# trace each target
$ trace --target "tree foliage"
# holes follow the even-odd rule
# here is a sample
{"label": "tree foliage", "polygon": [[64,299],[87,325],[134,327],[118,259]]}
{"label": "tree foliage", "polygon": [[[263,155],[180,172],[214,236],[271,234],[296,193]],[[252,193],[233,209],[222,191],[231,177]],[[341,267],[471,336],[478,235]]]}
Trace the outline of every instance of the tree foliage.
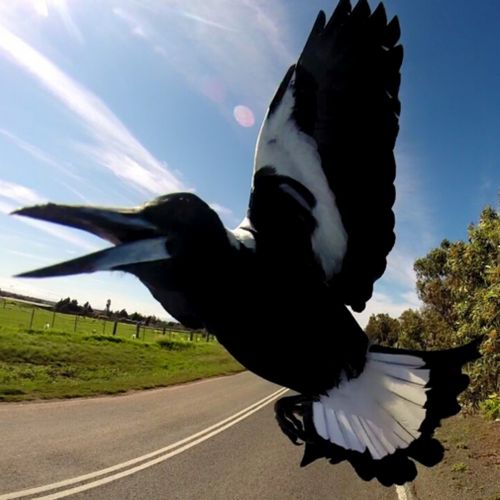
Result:
{"label": "tree foliage", "polygon": [[67,313],[72,314],[78,314],[82,313],[82,306],[79,305],[76,299],[71,299],[70,297],[66,297],[68,298],[62,299],[55,304],[54,309],[59,312]]}
{"label": "tree foliage", "polygon": [[382,344],[391,346],[396,344],[400,331],[400,327],[399,320],[392,317],[385,313],[370,316],[366,329],[365,330],[370,339]]}
{"label": "tree foliage", "polygon": [[417,277],[417,292],[423,304],[421,310],[405,310],[397,320],[381,314],[371,317],[367,327],[367,333],[378,342],[411,349],[442,349],[461,345],[481,335],[485,337],[481,348],[482,358],[470,367],[471,386],[465,398],[475,406],[491,394],[500,392],[500,346],[499,342],[500,324],[500,216],[492,207],[486,207],[482,212],[478,223],[468,226],[468,240],[452,242],[444,240],[439,247],[432,250],[424,257],[417,260],[414,266]]}

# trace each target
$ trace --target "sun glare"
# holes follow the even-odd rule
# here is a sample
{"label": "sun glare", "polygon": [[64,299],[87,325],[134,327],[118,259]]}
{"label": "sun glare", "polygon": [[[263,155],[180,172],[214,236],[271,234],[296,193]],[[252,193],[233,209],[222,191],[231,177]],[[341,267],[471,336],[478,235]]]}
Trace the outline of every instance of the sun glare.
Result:
{"label": "sun glare", "polygon": [[60,10],[64,8],[67,0],[31,0],[32,5],[34,9],[37,14],[43,17],[48,17],[49,13],[49,10],[53,9],[56,10]]}
{"label": "sun glare", "polygon": [[48,8],[47,1],[45,0],[32,0],[32,4],[34,9],[37,14],[43,17],[47,17],[48,15]]}

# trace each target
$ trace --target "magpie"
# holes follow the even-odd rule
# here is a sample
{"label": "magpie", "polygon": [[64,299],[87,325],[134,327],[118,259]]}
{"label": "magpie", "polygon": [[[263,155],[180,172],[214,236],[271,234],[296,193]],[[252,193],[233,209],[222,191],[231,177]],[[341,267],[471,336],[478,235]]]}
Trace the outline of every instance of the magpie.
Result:
{"label": "magpie", "polygon": [[375,478],[384,485],[402,484],[416,477],[415,461],[431,467],[443,459],[443,447],[432,435],[442,419],[459,412],[458,395],[468,386],[468,377],[462,373],[462,365],[478,357],[479,340],[450,350],[427,352],[390,348],[372,344],[349,310],[362,311],[372,294],[374,282],[384,274],[387,256],[394,244],[395,159],[393,152],[399,128],[400,102],[398,96],[403,53],[397,16],[388,22],[382,3],[372,12],[366,0],[359,0],[353,9],[348,0],[341,0],[329,19],[320,11],[297,62],[289,68],[270,103],[257,140],[249,205],[246,217],[236,229],[228,230],[214,210],[193,193],[169,193],[137,208],[110,208],[48,204],[18,209],[15,214],[53,222],[90,232],[112,243],[110,248],[19,276],[45,277],[118,270],[134,274],[171,315],[189,328],[206,328],[240,363],[259,376],[298,393],[278,400],[274,410],[281,431],[295,444],[304,444],[303,466],[323,457],[335,464],[346,459],[364,481]]}

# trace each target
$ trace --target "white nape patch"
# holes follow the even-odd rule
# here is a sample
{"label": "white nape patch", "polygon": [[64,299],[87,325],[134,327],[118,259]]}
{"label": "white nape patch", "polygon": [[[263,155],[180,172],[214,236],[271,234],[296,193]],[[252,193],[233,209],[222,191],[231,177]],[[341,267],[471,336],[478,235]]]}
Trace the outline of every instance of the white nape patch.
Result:
{"label": "white nape patch", "polygon": [[359,377],[349,380],[344,377],[339,386],[330,390],[317,401],[313,403],[313,420],[316,430],[321,437],[343,448],[363,452],[368,448],[373,459],[380,459],[395,452],[397,448],[405,448],[420,435],[419,429],[425,417],[426,411],[423,407],[426,401],[427,384],[430,370],[423,368],[424,361],[417,356],[368,352],[365,368]]}
{"label": "white nape patch", "polygon": [[264,166],[272,166],[278,174],[291,177],[301,183],[311,191],[316,200],[316,205],[312,211],[318,225],[312,236],[312,244],[315,254],[325,273],[327,278],[339,272],[347,247],[347,234],[343,225],[339,211],[336,205],[334,194],[329,187],[327,179],[322,168],[321,161],[315,140],[298,129],[292,115],[295,100],[293,91],[295,80],[293,76],[283,96],[280,103],[271,115],[267,114],[260,131],[255,154],[254,167],[254,173]]}
{"label": "white nape patch", "polygon": [[235,248],[239,249],[241,244],[247,248],[254,251],[256,246],[255,242],[255,238],[253,233],[254,229],[248,217],[245,217],[235,230],[227,230],[228,237],[230,242]]}

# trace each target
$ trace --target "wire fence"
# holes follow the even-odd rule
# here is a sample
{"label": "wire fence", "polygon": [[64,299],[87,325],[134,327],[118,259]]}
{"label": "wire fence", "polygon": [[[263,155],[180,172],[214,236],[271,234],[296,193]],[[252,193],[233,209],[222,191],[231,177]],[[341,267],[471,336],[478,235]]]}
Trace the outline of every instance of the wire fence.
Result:
{"label": "wire fence", "polygon": [[166,326],[162,327],[149,326],[145,324],[113,319],[102,316],[98,317],[69,314],[56,311],[48,307],[36,306],[28,303],[18,302],[10,299],[0,298],[0,328],[13,331],[20,330],[31,330],[62,331],[69,333],[93,335],[110,335],[139,340],[153,340],[157,338],[169,338],[193,342],[206,341],[213,341],[214,337],[203,331],[194,331],[180,330]]}

